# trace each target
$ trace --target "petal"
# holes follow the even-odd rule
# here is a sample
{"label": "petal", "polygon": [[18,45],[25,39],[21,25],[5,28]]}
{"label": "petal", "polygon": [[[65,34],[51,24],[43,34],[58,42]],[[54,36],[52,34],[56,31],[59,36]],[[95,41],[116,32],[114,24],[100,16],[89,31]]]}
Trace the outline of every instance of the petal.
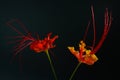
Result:
{"label": "petal", "polygon": [[98,59],[96,55],[95,54],[91,54],[89,55],[85,55],[83,60],[81,62],[89,65],[93,65]]}
{"label": "petal", "polygon": [[68,47],[68,48],[73,55],[79,60],[80,56],[79,51],[77,51],[73,48],[75,47]]}

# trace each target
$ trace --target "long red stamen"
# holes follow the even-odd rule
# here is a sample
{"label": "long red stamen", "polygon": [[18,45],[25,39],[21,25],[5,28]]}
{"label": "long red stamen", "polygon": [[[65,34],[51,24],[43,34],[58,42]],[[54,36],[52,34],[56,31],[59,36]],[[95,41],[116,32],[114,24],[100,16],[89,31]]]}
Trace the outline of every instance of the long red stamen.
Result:
{"label": "long red stamen", "polygon": [[27,47],[31,44],[32,44],[32,42],[28,42],[30,43],[24,44],[18,48],[16,52],[15,51],[15,55],[16,55],[21,51]]}
{"label": "long red stamen", "polygon": [[106,8],[105,16],[105,20],[104,31],[101,38],[99,42],[92,52],[91,53],[91,54],[95,54],[99,49],[102,45],[106,37],[111,26],[112,20],[112,19],[111,15],[108,15],[108,10]]}
{"label": "long red stamen", "polygon": [[93,33],[94,31],[93,35],[94,33],[93,41],[92,48],[94,48],[96,39],[96,33],[95,24],[95,20],[94,15],[93,6],[91,6],[92,15],[93,27]]}

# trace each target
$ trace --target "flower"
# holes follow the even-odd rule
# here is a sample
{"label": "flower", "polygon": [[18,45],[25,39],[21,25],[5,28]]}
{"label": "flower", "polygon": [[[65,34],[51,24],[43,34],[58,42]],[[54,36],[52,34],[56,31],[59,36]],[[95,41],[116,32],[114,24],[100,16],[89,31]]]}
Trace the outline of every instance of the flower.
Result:
{"label": "flower", "polygon": [[54,43],[54,41],[59,37],[57,35],[52,38],[50,38],[50,37],[52,33],[49,33],[46,38],[45,38],[42,40],[36,40],[33,42],[32,43],[30,46],[30,49],[36,52],[37,53],[38,53],[51,49],[49,48],[54,48],[56,46],[52,44]]}
{"label": "flower", "polygon": [[79,47],[79,51],[77,51],[73,48],[75,47],[68,47],[68,48],[73,55],[77,58],[79,62],[84,63],[89,65],[93,65],[98,59],[96,55],[95,54],[91,54],[92,51],[90,49],[86,49],[86,44],[82,41],[80,41]]}

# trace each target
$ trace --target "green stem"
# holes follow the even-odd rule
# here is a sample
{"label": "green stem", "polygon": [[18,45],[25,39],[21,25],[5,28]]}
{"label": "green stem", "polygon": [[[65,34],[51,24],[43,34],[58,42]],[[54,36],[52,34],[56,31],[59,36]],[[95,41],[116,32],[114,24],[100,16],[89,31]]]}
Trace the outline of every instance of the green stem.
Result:
{"label": "green stem", "polygon": [[50,63],[51,68],[54,76],[55,80],[57,80],[57,78],[54,67],[53,68],[53,64],[50,57],[48,50],[46,50],[46,52],[48,59]]}
{"label": "green stem", "polygon": [[72,80],[73,76],[75,75],[75,73],[79,67],[81,63],[80,61],[74,70],[72,74],[69,79],[70,80]]}

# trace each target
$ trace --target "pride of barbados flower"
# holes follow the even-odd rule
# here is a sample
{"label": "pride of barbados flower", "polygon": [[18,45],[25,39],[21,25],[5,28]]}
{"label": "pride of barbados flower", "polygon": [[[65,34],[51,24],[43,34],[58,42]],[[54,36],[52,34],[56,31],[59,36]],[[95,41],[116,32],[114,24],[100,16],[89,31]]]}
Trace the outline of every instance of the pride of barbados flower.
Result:
{"label": "pride of barbados flower", "polygon": [[77,58],[79,62],[84,63],[90,65],[94,64],[98,59],[96,55],[95,54],[91,54],[90,55],[91,51],[90,49],[86,49],[86,44],[82,41],[80,41],[79,47],[79,51],[75,50],[74,47],[68,47],[68,48],[73,55]]}
{"label": "pride of barbados flower", "polygon": [[[89,26],[90,22],[89,23],[87,28],[85,32],[85,34],[83,40],[81,40],[79,46],[79,50],[76,51],[74,48],[75,47],[68,47],[68,48],[73,55],[78,59],[79,63],[78,64],[71,75],[69,79],[69,80],[73,80],[72,79],[75,73],[79,67],[81,63],[84,63],[88,65],[93,65],[98,59],[96,55],[95,55],[97,52],[101,47],[108,33],[111,26],[112,20],[111,14],[108,13],[108,9],[106,7],[106,10],[104,18],[105,18],[104,21],[104,29],[101,37],[99,43],[98,41],[97,45],[95,45],[96,39],[96,31],[95,27],[96,29],[94,15],[93,7],[91,5],[92,17],[93,22],[92,20],[93,24],[93,32],[94,34],[92,46],[88,46],[86,45],[85,40]],[[89,49],[87,48],[89,47]]]}
{"label": "pride of barbados flower", "polygon": [[86,47],[85,41],[84,43],[87,33],[88,29],[90,25],[89,26],[90,22],[88,25],[87,30],[86,28],[84,39],[80,41],[79,47],[79,51],[77,51],[73,48],[75,47],[68,47],[68,48],[73,55],[77,58],[79,62],[84,63],[90,65],[94,64],[98,59],[96,55],[95,55],[97,52],[101,47],[104,41],[105,40],[111,26],[112,20],[111,13],[109,14],[107,7],[105,12],[104,19],[104,29],[101,37],[98,43],[96,44],[98,45],[95,45],[96,43],[95,44],[96,40],[96,31],[95,27],[96,29],[94,15],[93,7],[91,6],[92,15],[93,29],[94,36],[93,39],[94,37],[93,42],[91,47],[90,45],[90,49],[86,49],[89,47],[87,45]]}
{"label": "pride of barbados flower", "polygon": [[52,44],[54,43],[54,41],[59,37],[57,35],[52,38],[50,38],[50,37],[52,33],[49,33],[47,36],[47,37],[42,40],[36,40],[33,42],[32,43],[30,46],[30,49],[36,52],[37,53],[39,53],[45,51],[45,52],[49,50],[50,48],[54,48],[56,46]]}
{"label": "pride of barbados flower", "polygon": [[[49,54],[48,50],[55,47],[54,43],[53,45],[54,41],[58,38],[58,35],[57,35],[52,38],[51,39],[51,34],[53,33],[49,33],[45,38],[41,40],[41,38],[40,40],[38,34],[37,37],[39,38],[34,38],[31,34],[25,27],[23,23],[21,23],[18,19],[14,19],[12,20],[7,22],[6,24],[10,27],[16,32],[20,35],[17,36],[11,37],[19,40],[13,41],[18,44],[17,45],[15,48],[15,52],[13,57],[17,55],[21,51],[27,47],[29,46],[31,50],[32,50],[36,53],[38,53],[45,52],[47,56],[50,63],[51,68],[54,76],[55,80],[57,80],[57,78],[54,68],[52,61]],[[25,33],[25,34],[20,31],[14,27],[13,22],[17,22],[21,27]]]}
{"label": "pride of barbados flower", "polygon": [[57,35],[52,38],[50,38],[52,33],[49,33],[46,38],[45,38],[42,40],[36,40],[30,45],[30,49],[36,52],[36,53],[45,52],[47,56],[50,63],[51,68],[54,76],[55,80],[57,80],[57,78],[55,70],[51,59],[49,54],[48,50],[55,47],[55,45],[53,45],[54,41],[59,37]]}

